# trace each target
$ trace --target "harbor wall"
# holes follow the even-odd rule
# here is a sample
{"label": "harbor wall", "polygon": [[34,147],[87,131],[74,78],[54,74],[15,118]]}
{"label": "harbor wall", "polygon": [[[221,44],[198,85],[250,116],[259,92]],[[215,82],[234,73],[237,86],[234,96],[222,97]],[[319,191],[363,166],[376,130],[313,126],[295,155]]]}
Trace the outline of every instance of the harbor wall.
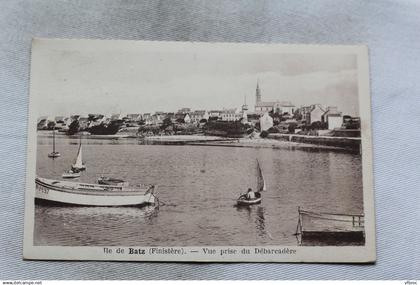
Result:
{"label": "harbor wall", "polygon": [[356,137],[346,137],[314,136],[303,135],[287,134],[279,134],[268,134],[268,138],[279,140],[294,142],[328,146],[337,147],[348,149],[356,151],[360,151],[361,145],[361,137],[354,138]]}

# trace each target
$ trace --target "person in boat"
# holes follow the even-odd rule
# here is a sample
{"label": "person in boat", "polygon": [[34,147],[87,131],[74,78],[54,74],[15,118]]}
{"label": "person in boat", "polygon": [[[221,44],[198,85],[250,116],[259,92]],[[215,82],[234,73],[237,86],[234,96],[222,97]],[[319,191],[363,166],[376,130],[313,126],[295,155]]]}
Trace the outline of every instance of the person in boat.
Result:
{"label": "person in boat", "polygon": [[71,173],[77,173],[81,171],[79,169],[72,166],[71,167],[71,171],[70,169]]}
{"label": "person in boat", "polygon": [[253,189],[249,188],[247,193],[246,195],[246,199],[248,200],[252,200],[256,198],[255,193],[251,190]]}

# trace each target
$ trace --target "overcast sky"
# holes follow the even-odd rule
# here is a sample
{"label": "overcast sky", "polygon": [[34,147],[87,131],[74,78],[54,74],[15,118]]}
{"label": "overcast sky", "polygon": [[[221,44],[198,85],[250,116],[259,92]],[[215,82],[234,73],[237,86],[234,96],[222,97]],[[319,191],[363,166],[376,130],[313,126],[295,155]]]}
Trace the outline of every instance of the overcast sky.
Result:
{"label": "overcast sky", "polygon": [[64,41],[59,44],[47,42],[34,48],[33,52],[36,56],[33,62],[32,86],[38,102],[38,115],[61,115],[97,113],[141,113],[159,111],[175,111],[183,107],[206,110],[239,107],[243,104],[245,95],[249,107],[253,109],[255,101],[255,87],[258,79],[261,88],[263,101],[290,101],[297,106],[319,103],[328,106],[336,106],[345,114],[358,115],[357,56],[350,54],[307,53],[261,52],[257,50],[238,52],[229,48],[215,51],[197,48],[165,49],[120,48],[118,44],[107,46],[97,44],[86,49],[86,42],[80,47],[74,40],[70,46]]}

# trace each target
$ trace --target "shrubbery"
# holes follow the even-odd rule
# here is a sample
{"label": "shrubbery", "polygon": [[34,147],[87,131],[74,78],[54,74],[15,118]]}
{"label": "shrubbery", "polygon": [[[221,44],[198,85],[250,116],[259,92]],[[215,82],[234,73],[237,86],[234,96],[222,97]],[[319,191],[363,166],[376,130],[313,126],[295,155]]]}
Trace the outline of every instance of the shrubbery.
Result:
{"label": "shrubbery", "polygon": [[240,121],[209,121],[205,126],[205,131],[208,133],[216,133],[217,135],[221,135],[235,137],[239,137],[247,133],[251,126],[242,124]]}
{"label": "shrubbery", "polygon": [[79,126],[79,121],[77,120],[73,120],[75,121],[72,121],[67,132],[68,135],[72,135],[76,134],[79,130],[80,124]]}
{"label": "shrubbery", "polygon": [[263,138],[267,138],[269,133],[267,132],[269,131],[263,131],[260,133],[260,137]]}

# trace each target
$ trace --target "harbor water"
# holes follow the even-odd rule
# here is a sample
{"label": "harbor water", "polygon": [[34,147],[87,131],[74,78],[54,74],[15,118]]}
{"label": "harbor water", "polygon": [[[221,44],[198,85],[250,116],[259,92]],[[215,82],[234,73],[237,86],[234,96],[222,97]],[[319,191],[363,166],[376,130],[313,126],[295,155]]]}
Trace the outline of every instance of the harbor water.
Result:
{"label": "harbor water", "polygon": [[[71,181],[95,183],[97,178],[102,175],[124,179],[134,186],[138,184],[156,184],[161,207],[76,207],[35,205],[34,245],[67,246],[215,246],[298,245],[295,234],[298,217],[297,207],[323,212],[363,214],[362,167],[360,155],[320,149],[282,149],[239,147],[172,145],[142,145],[135,139],[100,139],[82,138],[83,158],[87,167],[80,177]],[[37,176],[62,180],[61,175],[75,160],[79,139],[56,135],[56,150],[61,153],[61,158],[51,159],[46,156],[52,149],[51,133],[42,132],[38,135],[37,158]],[[256,188],[256,159],[259,160],[267,186],[262,203],[248,207],[235,207],[236,198],[250,187]]]}

